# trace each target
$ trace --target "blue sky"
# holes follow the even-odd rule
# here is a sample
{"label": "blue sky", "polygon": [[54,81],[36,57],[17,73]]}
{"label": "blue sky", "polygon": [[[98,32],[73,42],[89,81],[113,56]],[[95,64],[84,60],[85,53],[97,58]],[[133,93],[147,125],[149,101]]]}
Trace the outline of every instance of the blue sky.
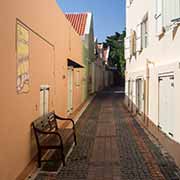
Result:
{"label": "blue sky", "polygon": [[99,42],[104,41],[106,37],[107,36],[112,35],[116,32],[121,32],[124,30],[125,26],[125,10],[124,8],[125,0],[57,0],[57,2],[62,10],[65,12],[84,12],[88,11],[93,12],[94,18],[94,25],[95,37],[97,37]]}

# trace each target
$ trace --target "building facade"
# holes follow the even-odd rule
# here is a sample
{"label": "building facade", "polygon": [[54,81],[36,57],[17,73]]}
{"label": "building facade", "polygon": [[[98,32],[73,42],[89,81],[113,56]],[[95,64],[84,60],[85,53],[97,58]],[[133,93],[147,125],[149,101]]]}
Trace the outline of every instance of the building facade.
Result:
{"label": "building facade", "polygon": [[178,0],[171,1],[167,0],[149,0],[145,1],[141,0],[126,0],[126,30],[125,47],[126,69],[126,104],[131,112],[135,115],[137,115],[146,126],[160,141],[168,150],[175,159],[179,166],[180,164],[180,123],[179,119],[180,115],[179,106],[180,92],[180,55],[179,51],[180,39],[180,27],[179,29],[180,21],[180,1]]}
{"label": "building facade", "polygon": [[0,11],[0,54],[1,62],[0,81],[1,79],[0,102],[1,125],[0,132],[1,151],[0,156],[0,179],[5,180],[20,178],[22,171],[29,168],[33,159],[36,155],[36,145],[31,126],[31,122],[45,113],[55,110],[57,114],[64,116],[68,114],[69,107],[73,112],[82,104],[82,80],[85,78],[83,72],[83,47],[82,40],[65,17],[63,12],[59,8],[55,0],[34,0],[28,1],[20,0],[12,1],[9,0],[1,2]]}
{"label": "building facade", "polygon": [[94,88],[96,92],[97,92],[107,87],[109,87],[113,85],[113,78],[114,74],[112,70],[110,70],[109,63],[109,56],[110,48],[108,47],[104,47],[103,43],[98,43],[96,39],[95,45],[96,57],[96,59],[94,63],[94,73],[95,71],[94,80],[95,83]]}
{"label": "building facade", "polygon": [[83,90],[84,94],[82,100],[86,100],[90,94],[94,93],[94,83],[93,79],[94,75],[94,62],[95,58],[94,51],[94,33],[93,14],[90,12],[75,13],[77,12],[73,13],[65,13],[66,17],[72,25],[72,26],[79,35],[80,35],[83,42],[83,63],[85,66],[83,73],[85,78],[83,80]]}

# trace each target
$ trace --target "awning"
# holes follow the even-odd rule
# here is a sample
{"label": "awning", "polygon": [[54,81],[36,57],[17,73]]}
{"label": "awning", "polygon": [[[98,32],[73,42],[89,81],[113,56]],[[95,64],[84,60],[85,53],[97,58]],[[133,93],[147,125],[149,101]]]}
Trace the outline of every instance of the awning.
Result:
{"label": "awning", "polygon": [[68,66],[71,66],[75,68],[84,68],[84,66],[70,59],[68,59]]}

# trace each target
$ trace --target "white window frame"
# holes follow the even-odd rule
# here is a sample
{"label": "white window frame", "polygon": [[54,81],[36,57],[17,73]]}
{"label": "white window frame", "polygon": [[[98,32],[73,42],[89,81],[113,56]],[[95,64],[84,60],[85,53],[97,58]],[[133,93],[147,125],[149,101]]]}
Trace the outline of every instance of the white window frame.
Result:
{"label": "white window frame", "polygon": [[49,111],[49,94],[50,86],[48,85],[41,85],[40,88],[40,116],[46,115]]}
{"label": "white window frame", "polygon": [[142,39],[141,45],[142,43],[142,49],[149,47],[148,46],[148,16],[144,19],[143,20],[141,24],[141,28],[142,36],[141,41]]}

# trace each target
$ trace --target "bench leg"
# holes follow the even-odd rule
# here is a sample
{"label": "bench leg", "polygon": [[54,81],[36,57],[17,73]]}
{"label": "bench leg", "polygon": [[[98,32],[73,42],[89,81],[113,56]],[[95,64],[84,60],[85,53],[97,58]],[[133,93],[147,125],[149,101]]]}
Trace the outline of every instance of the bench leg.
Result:
{"label": "bench leg", "polygon": [[77,145],[77,141],[75,131],[74,133],[74,139],[75,145]]}
{"label": "bench leg", "polygon": [[65,166],[65,160],[64,149],[63,144],[61,144],[60,151],[61,151],[61,155],[63,163],[63,166]]}
{"label": "bench leg", "polygon": [[41,152],[42,151],[38,150],[38,168],[42,167],[41,166]]}
{"label": "bench leg", "polygon": [[62,156],[63,166],[65,166],[65,157],[63,152],[62,151]]}
{"label": "bench leg", "polygon": [[65,166],[65,156],[63,150],[63,148],[61,148],[61,157],[62,155],[63,166]]}

